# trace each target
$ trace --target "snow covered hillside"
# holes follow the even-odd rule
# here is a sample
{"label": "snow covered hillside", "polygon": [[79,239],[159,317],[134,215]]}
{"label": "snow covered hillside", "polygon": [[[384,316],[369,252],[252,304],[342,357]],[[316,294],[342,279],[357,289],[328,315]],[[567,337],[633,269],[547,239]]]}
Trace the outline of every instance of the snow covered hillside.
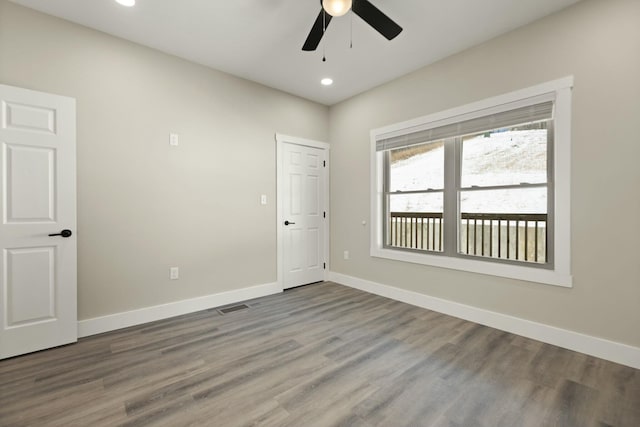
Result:
{"label": "snow covered hillside", "polygon": [[[462,176],[462,187],[509,185],[524,183],[546,183],[546,154],[547,132],[544,128],[534,130],[514,130],[475,136],[464,140],[463,145]],[[531,188],[527,189],[514,189],[471,191],[461,193],[461,212],[506,213],[545,213],[547,209],[546,188]],[[392,163],[390,168],[391,174],[391,191],[406,191],[443,188],[444,146],[435,148]],[[442,212],[442,192],[429,194],[391,195],[391,212]]]}

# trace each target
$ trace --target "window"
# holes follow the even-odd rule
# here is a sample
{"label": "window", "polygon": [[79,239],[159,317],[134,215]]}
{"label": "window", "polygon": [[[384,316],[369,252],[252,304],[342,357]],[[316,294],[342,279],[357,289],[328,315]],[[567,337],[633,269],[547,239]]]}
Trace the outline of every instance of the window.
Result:
{"label": "window", "polygon": [[444,180],[445,156],[443,139],[390,150],[384,153],[385,168],[383,173],[388,183],[384,201],[386,222],[385,246],[437,252],[442,252],[443,246]]}
{"label": "window", "polygon": [[572,285],[569,270],[569,193],[570,93],[572,79],[568,78],[378,130],[372,131],[372,168],[374,175],[372,186],[372,256],[376,256],[565,286]]}

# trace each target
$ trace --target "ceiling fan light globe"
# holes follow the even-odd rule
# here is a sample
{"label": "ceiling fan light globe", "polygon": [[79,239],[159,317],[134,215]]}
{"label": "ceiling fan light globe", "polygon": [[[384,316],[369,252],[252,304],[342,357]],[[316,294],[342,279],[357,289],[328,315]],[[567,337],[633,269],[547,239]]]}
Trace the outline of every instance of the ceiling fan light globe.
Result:
{"label": "ceiling fan light globe", "polygon": [[344,16],[352,7],[352,0],[323,0],[322,5],[325,11],[330,15],[334,17]]}

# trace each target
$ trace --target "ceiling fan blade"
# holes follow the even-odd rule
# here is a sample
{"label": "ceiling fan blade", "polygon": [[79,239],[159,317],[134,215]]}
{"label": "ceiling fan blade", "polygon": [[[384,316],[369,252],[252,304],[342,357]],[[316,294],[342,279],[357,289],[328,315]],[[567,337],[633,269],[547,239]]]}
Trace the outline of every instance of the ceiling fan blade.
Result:
{"label": "ceiling fan blade", "polygon": [[332,16],[327,13],[322,9],[314,23],[310,32],[302,48],[303,51],[314,51],[318,46],[323,36],[326,29],[331,21]]}
{"label": "ceiling fan blade", "polygon": [[352,8],[353,12],[359,16],[387,39],[391,40],[401,33],[403,29],[397,24],[367,0],[353,0]]}

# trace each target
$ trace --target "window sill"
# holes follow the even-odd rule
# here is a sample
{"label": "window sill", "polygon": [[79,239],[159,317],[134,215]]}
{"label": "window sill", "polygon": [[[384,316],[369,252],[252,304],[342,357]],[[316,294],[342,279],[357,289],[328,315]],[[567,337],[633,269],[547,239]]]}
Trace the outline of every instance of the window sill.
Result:
{"label": "window sill", "polygon": [[423,254],[390,249],[377,248],[373,247],[369,252],[372,257],[382,258],[425,265],[495,276],[569,288],[572,288],[572,275],[554,270],[549,270],[524,266],[495,263],[481,260],[473,260],[436,255]]}

